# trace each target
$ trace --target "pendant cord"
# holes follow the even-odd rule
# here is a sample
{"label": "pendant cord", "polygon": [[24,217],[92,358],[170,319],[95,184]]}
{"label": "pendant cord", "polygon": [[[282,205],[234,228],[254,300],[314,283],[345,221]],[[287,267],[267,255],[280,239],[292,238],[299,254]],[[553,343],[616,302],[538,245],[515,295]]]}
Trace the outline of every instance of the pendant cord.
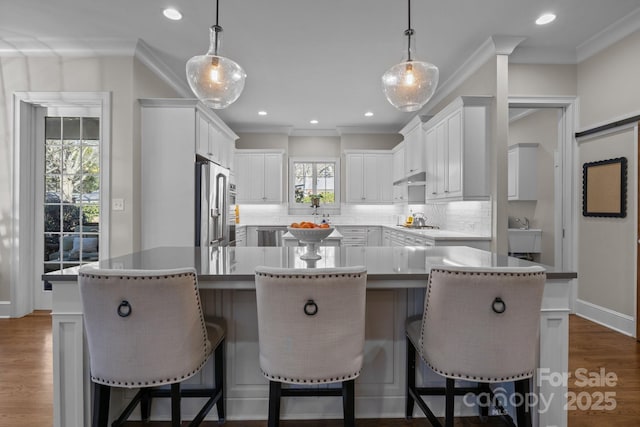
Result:
{"label": "pendant cord", "polygon": [[222,29],[219,25],[219,0],[216,0],[216,22],[214,27],[215,31],[215,48],[214,50],[215,56],[219,56],[218,55],[219,35],[219,32],[223,31],[222,30]]}
{"label": "pendant cord", "polygon": [[412,28],[411,27],[411,0],[408,0],[408,28],[406,32],[404,33],[407,35],[408,41],[407,39],[408,62],[412,62],[411,51],[411,36],[413,32]]}

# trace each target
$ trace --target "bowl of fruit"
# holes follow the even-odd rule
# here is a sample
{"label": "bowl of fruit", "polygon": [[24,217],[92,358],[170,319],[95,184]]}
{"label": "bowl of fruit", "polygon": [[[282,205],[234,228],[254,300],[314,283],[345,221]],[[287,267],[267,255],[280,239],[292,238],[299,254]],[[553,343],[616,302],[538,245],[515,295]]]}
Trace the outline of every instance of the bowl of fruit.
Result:
{"label": "bowl of fruit", "polygon": [[320,259],[321,257],[318,253],[318,245],[335,230],[327,223],[318,224],[303,221],[299,223],[293,223],[288,227],[288,231],[297,239],[302,243],[306,245],[306,251],[300,258],[305,260],[316,259]]}

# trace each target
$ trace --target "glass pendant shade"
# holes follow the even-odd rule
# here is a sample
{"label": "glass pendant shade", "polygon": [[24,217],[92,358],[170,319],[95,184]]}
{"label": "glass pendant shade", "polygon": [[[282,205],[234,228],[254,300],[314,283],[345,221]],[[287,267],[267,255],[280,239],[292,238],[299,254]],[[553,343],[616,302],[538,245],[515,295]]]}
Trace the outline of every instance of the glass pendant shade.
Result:
{"label": "glass pendant shade", "polygon": [[407,47],[405,59],[400,63],[389,68],[382,76],[383,91],[388,101],[399,110],[405,112],[412,112],[421,109],[432,97],[436,89],[439,78],[439,71],[436,66],[427,62],[413,60],[413,52],[415,52],[414,39],[415,32],[411,27],[411,0],[408,0],[408,27],[403,34],[407,39]]}
{"label": "glass pendant shade", "polygon": [[439,76],[439,71],[437,67],[431,63],[419,61],[405,61],[393,66],[384,73],[382,77],[383,90],[386,97],[389,102],[400,111],[407,112],[417,111],[423,107],[433,95],[437,87]]}
{"label": "glass pendant shade", "polygon": [[241,66],[234,61],[217,54],[222,28],[216,25],[210,28],[210,45],[209,50],[206,54],[192,57],[186,64],[186,73],[188,84],[198,99],[213,109],[224,109],[237,100],[244,89],[246,74]]}

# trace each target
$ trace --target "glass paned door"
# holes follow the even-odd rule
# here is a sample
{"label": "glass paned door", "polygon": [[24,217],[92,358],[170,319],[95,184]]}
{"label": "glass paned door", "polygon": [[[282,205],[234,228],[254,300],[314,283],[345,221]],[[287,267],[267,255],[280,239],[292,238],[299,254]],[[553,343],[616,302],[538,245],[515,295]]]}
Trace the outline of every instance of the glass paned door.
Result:
{"label": "glass paned door", "polygon": [[100,224],[100,125],[98,117],[45,117],[44,178],[44,249],[43,260],[45,273],[98,260]]}

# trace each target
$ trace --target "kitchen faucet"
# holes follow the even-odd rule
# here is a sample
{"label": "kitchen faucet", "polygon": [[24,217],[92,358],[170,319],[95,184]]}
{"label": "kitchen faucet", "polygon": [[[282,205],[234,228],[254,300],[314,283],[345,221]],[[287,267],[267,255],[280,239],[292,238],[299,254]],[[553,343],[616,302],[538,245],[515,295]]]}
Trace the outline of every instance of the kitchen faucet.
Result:
{"label": "kitchen faucet", "polygon": [[530,227],[530,223],[528,218],[526,217],[524,217],[524,222],[519,218],[515,218],[515,221],[520,224],[520,229],[528,230]]}

